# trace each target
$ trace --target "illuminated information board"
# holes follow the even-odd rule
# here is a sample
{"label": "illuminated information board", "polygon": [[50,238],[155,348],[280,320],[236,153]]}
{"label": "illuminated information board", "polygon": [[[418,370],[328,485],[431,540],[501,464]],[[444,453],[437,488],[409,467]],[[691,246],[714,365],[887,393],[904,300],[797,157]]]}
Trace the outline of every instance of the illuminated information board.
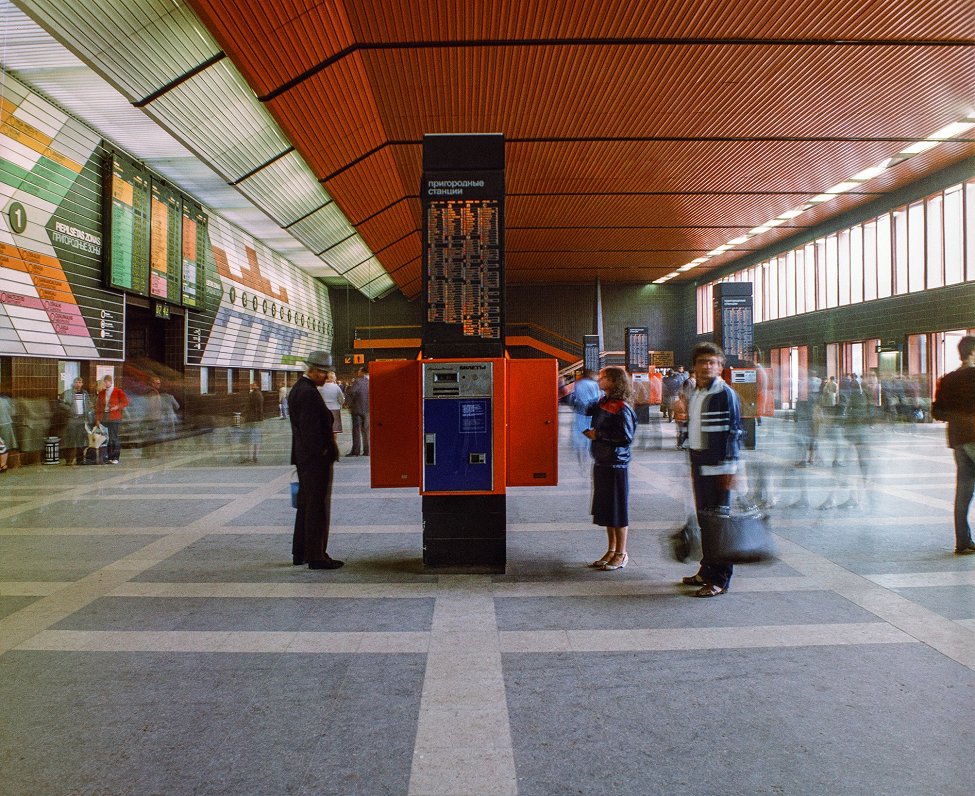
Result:
{"label": "illuminated information board", "polygon": [[504,144],[502,135],[483,135],[427,135],[424,140],[424,170],[421,182],[421,196],[423,211],[423,312],[423,355],[437,358],[461,356],[504,356]]}
{"label": "illuminated information board", "polygon": [[503,337],[502,318],[500,228],[500,202],[495,200],[430,202],[427,209],[428,289],[427,320],[431,323],[447,324],[459,327],[464,337],[499,340]]}
{"label": "illuminated information board", "polygon": [[150,246],[150,277],[149,292],[150,296],[175,304],[181,304],[182,238],[181,230],[182,212],[182,204],[180,194],[168,185],[153,179],[151,185]]}
{"label": "illuminated information board", "polygon": [[729,365],[752,363],[754,347],[753,333],[754,329],[752,283],[728,282],[715,285],[713,293],[713,341],[723,348]]}
{"label": "illuminated information board", "polygon": [[110,173],[108,177],[109,197],[107,219],[109,226],[107,238],[108,246],[104,252],[105,264],[105,275],[107,286],[147,296],[149,289],[149,240],[151,181],[147,172],[139,164],[114,151],[110,156]]}
{"label": "illuminated information board", "polygon": [[650,364],[649,333],[649,327],[627,327],[625,339],[625,360],[627,370],[631,373],[648,373]]}
{"label": "illuminated information board", "polygon": [[208,227],[208,218],[201,207],[184,199],[182,205],[182,226],[181,230],[182,240],[182,305],[191,309],[202,309],[205,304],[206,290],[206,251],[209,246]]}

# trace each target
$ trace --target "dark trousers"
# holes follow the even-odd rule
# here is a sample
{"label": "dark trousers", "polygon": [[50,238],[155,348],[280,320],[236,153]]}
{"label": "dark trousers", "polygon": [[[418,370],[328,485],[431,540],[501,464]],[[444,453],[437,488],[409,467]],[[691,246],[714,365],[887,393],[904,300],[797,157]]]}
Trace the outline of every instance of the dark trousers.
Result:
{"label": "dark trousers", "polygon": [[369,439],[368,414],[363,414],[351,413],[352,427],[352,447],[349,455],[369,455]]}
{"label": "dark trousers", "polygon": [[297,499],[298,505],[294,528],[292,552],[294,560],[308,562],[326,560],[330,518],[330,509],[333,463],[322,460],[317,464],[297,467],[299,487]]}
{"label": "dark trousers", "polygon": [[955,448],[953,452],[957,467],[956,480],[956,488],[954,506],[954,523],[956,539],[956,550],[963,550],[973,544],[971,529],[968,520],[969,509],[975,492],[975,443],[968,443]]}
{"label": "dark trousers", "polygon": [[[721,479],[717,476],[701,475],[701,469],[705,457],[699,452],[690,450],[690,457],[692,484],[699,525],[701,520],[699,513],[703,510],[730,506],[730,492],[719,485]],[[724,589],[729,587],[733,572],[733,565],[710,558],[708,548],[704,546],[699,575],[705,581]]]}
{"label": "dark trousers", "polygon": [[108,434],[107,449],[107,460],[119,460],[121,448],[120,431],[121,421],[114,421],[104,420],[102,424],[106,427]]}

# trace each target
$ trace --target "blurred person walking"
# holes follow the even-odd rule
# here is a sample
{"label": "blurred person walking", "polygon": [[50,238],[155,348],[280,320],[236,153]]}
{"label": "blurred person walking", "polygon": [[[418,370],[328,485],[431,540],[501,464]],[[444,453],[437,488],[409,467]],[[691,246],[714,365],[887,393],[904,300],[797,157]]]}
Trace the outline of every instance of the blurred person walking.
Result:
{"label": "blurred person walking", "polygon": [[574,420],[572,438],[572,446],[581,468],[591,461],[590,453],[591,442],[585,433],[590,427],[591,423],[590,416],[586,413],[590,406],[599,400],[602,394],[591,369],[583,369],[580,377],[575,383],[573,391],[568,396],[574,412]]}
{"label": "blurred person walking", "polygon": [[90,395],[84,388],[84,379],[80,376],[74,379],[72,387],[64,391],[61,399],[62,407],[67,418],[63,434],[63,451],[67,465],[77,465],[84,464],[84,452],[87,445],[87,434],[86,425],[90,425],[93,421],[94,415],[94,407]]}
{"label": "blurred person walking", "polygon": [[947,374],[939,382],[932,410],[933,417],[937,420],[946,421],[948,445],[952,448],[956,464],[956,487],[954,507],[955,555],[975,554],[975,544],[968,519],[969,511],[975,489],[975,336],[968,335],[959,340],[958,349],[961,365],[958,369]]}
{"label": "blurred person walking", "polygon": [[352,446],[349,456],[369,456],[369,431],[368,422],[369,400],[369,380],[367,368],[363,367],[358,369],[356,377],[346,392],[346,403],[350,413],[352,422]]}
{"label": "blurred person walking", "polygon": [[121,447],[120,430],[124,410],[129,404],[128,395],[120,388],[114,386],[112,375],[105,375],[102,380],[103,386],[96,399],[95,416],[96,423],[104,425],[108,432],[108,440],[107,461],[111,464],[119,464]]}

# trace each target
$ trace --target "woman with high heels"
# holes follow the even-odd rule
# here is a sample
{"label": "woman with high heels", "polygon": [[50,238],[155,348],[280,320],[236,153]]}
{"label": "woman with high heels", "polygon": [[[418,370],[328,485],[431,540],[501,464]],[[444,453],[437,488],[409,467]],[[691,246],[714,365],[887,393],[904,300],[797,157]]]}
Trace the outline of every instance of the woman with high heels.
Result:
{"label": "woman with high heels", "polygon": [[592,441],[591,452],[593,460],[593,487],[592,512],[594,524],[606,527],[608,540],[607,552],[589,566],[605,571],[622,569],[628,562],[627,544],[628,522],[628,466],[631,456],[630,447],[635,436],[637,419],[632,406],[633,394],[630,379],[622,367],[607,367],[599,372],[598,385],[605,395],[586,409],[586,414],[592,418],[591,427],[582,433]]}

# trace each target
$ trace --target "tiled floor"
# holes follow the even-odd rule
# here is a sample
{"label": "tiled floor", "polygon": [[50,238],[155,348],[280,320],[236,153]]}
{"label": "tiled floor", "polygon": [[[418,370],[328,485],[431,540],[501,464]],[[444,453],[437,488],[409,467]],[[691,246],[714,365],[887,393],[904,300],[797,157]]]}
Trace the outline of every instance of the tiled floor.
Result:
{"label": "tiled floor", "polygon": [[[568,416],[564,415],[560,487],[509,490],[508,568],[504,576],[441,574],[421,566],[420,499],[414,490],[369,490],[368,459],[345,459],[337,467],[330,552],[349,563],[329,573],[290,566],[289,437],[284,421],[268,420],[260,465],[241,465],[228,434],[174,443],[152,459],[127,450],[120,467],[32,467],[0,476],[0,792],[3,796],[73,794],[417,794],[471,796],[502,794],[971,794],[975,690],[975,557],[952,556],[953,464],[938,425],[877,429],[865,459],[866,487],[853,460],[823,446],[821,465],[796,469],[792,424],[775,419],[761,426],[759,450],[747,455],[752,487],[771,497],[780,557],[772,564],[739,568],[729,595],[700,601],[675,582],[694,569],[669,560],[666,537],[684,522],[690,503],[686,465],[668,424],[661,426],[662,449],[640,448],[631,467],[631,564],[616,573],[595,572],[584,565],[602,552],[605,538],[588,517],[589,479],[568,447]],[[843,503],[853,495],[862,509],[818,509],[825,502]]]}

